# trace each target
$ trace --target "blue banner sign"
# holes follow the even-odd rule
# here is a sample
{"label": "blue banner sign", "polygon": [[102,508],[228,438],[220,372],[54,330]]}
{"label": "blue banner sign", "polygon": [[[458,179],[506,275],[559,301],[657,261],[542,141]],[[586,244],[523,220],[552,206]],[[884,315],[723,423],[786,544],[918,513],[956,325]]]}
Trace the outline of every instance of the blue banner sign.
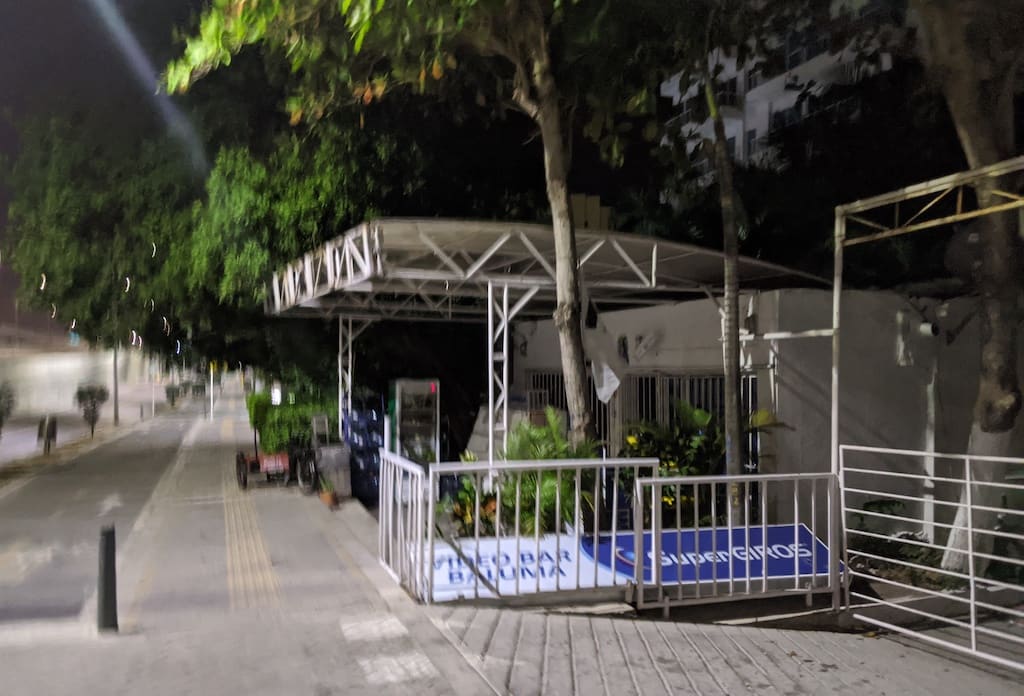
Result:
{"label": "blue banner sign", "polygon": [[[729,528],[663,531],[661,535],[660,561],[662,583],[694,583],[699,576],[701,581],[725,580],[732,579],[778,579],[828,574],[829,561],[828,547],[814,536],[806,525],[768,525],[762,538],[762,527],[738,528]],[[600,566],[629,577],[634,577],[636,560],[635,537],[632,532],[618,532],[613,542],[611,534],[600,536],[595,554],[593,537],[587,535],[581,539],[582,553]],[[644,579],[649,582],[653,581],[654,554],[652,532],[643,535]]]}

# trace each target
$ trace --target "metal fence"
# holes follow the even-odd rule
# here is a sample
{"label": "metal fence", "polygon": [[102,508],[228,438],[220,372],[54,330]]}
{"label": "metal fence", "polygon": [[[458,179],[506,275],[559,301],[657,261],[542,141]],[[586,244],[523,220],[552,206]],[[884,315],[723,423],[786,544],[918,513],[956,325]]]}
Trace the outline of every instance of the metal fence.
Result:
{"label": "metal fence", "polygon": [[[636,479],[633,500],[635,575],[635,603],[638,608],[662,607],[667,613],[670,606],[804,593],[809,604],[814,593],[831,593],[836,611],[842,599],[839,560],[829,549],[838,549],[839,494],[837,477],[830,473],[678,477],[649,477]],[[792,502],[768,507],[768,499]]]}
{"label": "metal fence", "polygon": [[[622,393],[621,415],[622,425],[647,421],[662,424],[671,424],[676,417],[677,405],[681,400],[712,413],[720,423],[724,423],[725,408],[725,379],[723,375],[709,374],[685,374],[638,373],[627,375]],[[744,374],[741,380],[741,408],[743,413],[749,414],[758,409],[758,384],[756,375]],[[756,473],[760,446],[759,436],[756,431],[748,434],[747,449],[749,455],[746,465],[747,473]]]}
{"label": "metal fence", "polygon": [[[597,439],[607,444],[610,454],[619,451],[621,443],[612,440],[621,435],[626,425],[646,421],[669,425],[675,418],[678,401],[684,401],[713,413],[720,422],[724,421],[725,376],[714,374],[647,373],[631,373],[626,376],[618,396],[621,405],[615,417],[609,405],[598,399],[592,377],[588,375],[588,390]],[[550,370],[529,370],[527,374],[527,390],[530,410],[537,410],[549,405],[561,410],[566,410],[564,378],[561,372]],[[756,375],[744,374],[741,380],[741,401],[743,413],[751,413],[758,409],[758,384]],[[748,434],[747,450],[749,454],[747,462],[748,473],[756,473],[760,444],[758,432]]]}
{"label": "metal fence", "polygon": [[1024,459],[942,454],[919,451],[844,445],[840,452],[847,553],[846,564],[855,583],[849,593],[856,619],[937,645],[1017,669],[1024,669],[1024,487],[1009,474],[1012,467],[1024,467]]}
{"label": "metal fence", "polygon": [[[455,462],[430,465],[429,474],[418,465],[388,453],[382,455],[380,505],[380,560],[394,578],[416,598],[425,602],[532,595],[535,601],[568,593],[595,597],[627,597],[640,608],[800,593],[832,592],[836,603],[840,599],[838,559],[827,551],[838,547],[838,494],[835,475],[819,474],[660,478],[655,458],[480,462]],[[775,507],[773,516],[761,514],[768,499],[792,501]]]}
{"label": "metal fence", "polygon": [[423,597],[425,573],[422,563],[428,521],[426,505],[427,499],[427,476],[422,466],[382,449],[379,476],[379,561],[398,583],[416,597]]}
{"label": "metal fence", "polygon": [[[562,411],[567,411],[564,376],[560,371],[528,371],[527,379],[530,410],[541,410],[548,405]],[[587,374],[587,391],[594,422],[594,431],[598,440],[607,443],[612,436],[609,405],[598,398],[592,376]]]}

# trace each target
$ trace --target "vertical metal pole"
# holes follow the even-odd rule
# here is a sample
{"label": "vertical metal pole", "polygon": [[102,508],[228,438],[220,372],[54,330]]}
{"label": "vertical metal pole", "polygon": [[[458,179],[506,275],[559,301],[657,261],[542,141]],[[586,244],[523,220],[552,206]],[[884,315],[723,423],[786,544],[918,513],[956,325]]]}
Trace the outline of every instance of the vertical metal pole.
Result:
{"label": "vertical metal pole", "polygon": [[210,361],[209,369],[210,381],[209,389],[210,393],[210,420],[213,420],[214,394],[213,390],[214,386],[214,365],[213,361]]}
{"label": "vertical metal pole", "polygon": [[488,281],[488,290],[487,294],[488,306],[487,321],[488,325],[487,332],[487,363],[486,367],[488,388],[488,459],[489,467],[493,467],[494,459],[494,423],[495,419],[494,382],[494,289],[492,281]]}
{"label": "vertical metal pole", "polygon": [[151,392],[151,416],[155,418],[155,404],[156,382],[156,371],[152,356],[150,360]]}
{"label": "vertical metal pole", "polygon": [[[429,472],[430,480],[427,521],[427,545],[429,557],[429,563],[426,570],[427,576],[427,589],[425,602],[430,605],[434,600],[434,573],[435,551],[434,547],[436,510],[435,506],[437,497],[435,493],[439,486],[439,477],[435,471]],[[500,506],[498,506],[498,513],[500,516]]]}
{"label": "vertical metal pole", "polygon": [[348,323],[346,336],[347,344],[346,350],[347,356],[346,381],[346,397],[345,408],[346,412],[350,412],[352,408],[352,394],[354,382],[354,339],[353,322],[349,318]]}
{"label": "vertical metal pole", "polygon": [[964,461],[965,467],[965,485],[967,513],[967,545],[969,580],[970,612],[970,638],[972,651],[977,651],[977,616],[976,593],[976,580],[974,548],[973,504],[971,460],[967,457]]}
{"label": "vertical metal pole", "polygon": [[343,428],[345,409],[345,391],[344,368],[343,361],[345,317],[339,317],[338,322],[338,333],[339,331],[338,344],[337,369],[338,375],[338,425],[339,441],[344,441]]}
{"label": "vertical metal pole", "polygon": [[511,323],[509,315],[509,289],[507,284],[502,286],[502,301],[503,305],[502,312],[503,329],[502,334],[502,365],[501,386],[502,408],[501,418],[503,451],[507,450],[508,426],[508,402],[509,398],[508,383],[509,349],[509,336],[511,328]]}
{"label": "vertical metal pole", "polygon": [[118,631],[116,580],[115,528],[111,525],[102,527],[100,537],[98,589],[97,596],[97,622],[99,631]]}
{"label": "vertical metal pole", "polygon": [[829,556],[829,580],[832,591],[833,611],[839,612],[841,605],[841,594],[838,579],[839,547],[846,539],[840,539],[840,530],[844,522],[844,513],[834,499],[836,490],[842,490],[839,436],[840,345],[841,298],[843,274],[843,252],[846,230],[845,212],[838,206],[835,213],[834,252],[832,363],[830,443],[831,469],[834,478],[831,499],[828,534]]}

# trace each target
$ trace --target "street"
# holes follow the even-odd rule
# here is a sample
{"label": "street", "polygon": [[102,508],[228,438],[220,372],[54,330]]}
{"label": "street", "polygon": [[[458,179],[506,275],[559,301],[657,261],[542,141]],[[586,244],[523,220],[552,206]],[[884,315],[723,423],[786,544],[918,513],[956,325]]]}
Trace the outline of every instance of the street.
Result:
{"label": "street", "polygon": [[[4,658],[3,696],[110,694],[365,694],[509,694],[844,693],[931,694],[948,692],[949,679],[956,679],[956,694],[1008,694],[1020,692],[1015,676],[885,637],[645,620],[633,618],[444,604],[418,606],[377,562],[377,522],[358,502],[346,501],[335,511],[295,488],[256,484],[239,491],[233,475],[234,452],[252,443],[239,385],[228,383],[208,420],[197,403],[138,426],[119,439],[6,484],[0,491],[0,645]],[[96,633],[97,536],[105,523],[117,526],[119,633]]]}
{"label": "street", "polygon": [[[206,420],[197,404],[163,416],[64,465],[53,465],[0,489],[0,642],[5,654],[3,694],[137,693],[142,679],[151,693],[362,693],[371,688],[382,693],[406,693],[412,679],[424,693],[480,693],[488,687],[376,563],[374,521],[358,503],[348,501],[335,513],[293,486],[250,484],[249,491],[239,491],[233,475],[234,452],[252,444],[241,391],[233,384],[216,403],[213,420]],[[117,526],[119,634],[94,633],[98,530],[107,523]]]}
{"label": "street", "polygon": [[0,621],[76,617],[96,583],[96,549],[101,526],[111,524],[126,534],[180,447],[181,435],[193,414],[186,412],[155,421],[123,438],[101,446],[74,459],[42,468],[27,481],[23,479],[0,491]]}

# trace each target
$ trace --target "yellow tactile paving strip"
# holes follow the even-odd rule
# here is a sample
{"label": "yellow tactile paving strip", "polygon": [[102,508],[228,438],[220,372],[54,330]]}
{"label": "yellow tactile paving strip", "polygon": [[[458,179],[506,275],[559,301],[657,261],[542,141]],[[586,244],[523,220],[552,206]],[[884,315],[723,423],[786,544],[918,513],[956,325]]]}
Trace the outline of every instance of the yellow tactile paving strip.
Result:
{"label": "yellow tactile paving strip", "polygon": [[[247,493],[238,489],[234,476],[234,462],[225,468],[222,486],[224,502],[225,535],[227,562],[227,580],[231,609],[278,607],[280,602],[278,578],[275,573],[260,530],[257,515],[251,499]],[[221,434],[224,440],[229,432],[233,438],[233,421],[223,420]]]}

